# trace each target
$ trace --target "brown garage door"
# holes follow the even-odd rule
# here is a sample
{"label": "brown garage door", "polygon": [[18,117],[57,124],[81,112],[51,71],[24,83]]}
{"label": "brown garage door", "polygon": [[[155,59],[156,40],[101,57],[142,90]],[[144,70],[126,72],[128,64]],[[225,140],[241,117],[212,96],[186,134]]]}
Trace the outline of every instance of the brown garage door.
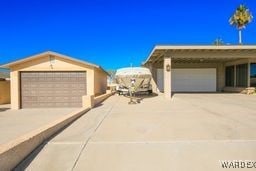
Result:
{"label": "brown garage door", "polygon": [[86,72],[21,72],[21,108],[43,108],[47,107],[51,108],[66,107],[82,107],[82,96],[86,94]]}

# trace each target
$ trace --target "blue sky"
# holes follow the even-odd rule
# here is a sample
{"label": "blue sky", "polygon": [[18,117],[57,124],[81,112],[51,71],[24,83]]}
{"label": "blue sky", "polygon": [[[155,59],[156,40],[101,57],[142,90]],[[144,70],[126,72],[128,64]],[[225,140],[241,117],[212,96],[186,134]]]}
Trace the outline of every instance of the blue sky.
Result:
{"label": "blue sky", "polygon": [[[131,63],[135,66],[139,65],[146,59],[155,44],[211,44],[217,37],[221,37],[225,43],[237,44],[238,40],[238,35],[237,30],[229,25],[228,20],[236,8],[241,3],[246,4],[254,15],[256,20],[256,4],[255,0],[230,0],[226,1],[220,0],[196,0],[192,1],[178,0],[174,1],[158,0],[129,0],[124,1],[110,0],[21,0],[0,0],[0,19],[1,23],[0,32],[0,64],[5,63],[47,50],[51,50],[103,66],[106,69],[114,69],[127,66]],[[254,21],[243,31],[243,40],[244,44],[256,44],[256,21]]]}

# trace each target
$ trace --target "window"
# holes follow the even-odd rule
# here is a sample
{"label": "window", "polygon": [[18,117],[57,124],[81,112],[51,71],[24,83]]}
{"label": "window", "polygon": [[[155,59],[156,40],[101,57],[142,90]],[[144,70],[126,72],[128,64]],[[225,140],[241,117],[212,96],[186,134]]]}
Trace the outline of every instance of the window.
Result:
{"label": "window", "polygon": [[248,81],[248,64],[240,64],[242,65],[237,65],[236,68],[236,86],[239,87],[245,87],[249,86],[246,84],[248,84],[247,79]]}
{"label": "window", "polygon": [[256,87],[256,63],[251,63],[250,66],[250,86],[252,87]]}
{"label": "window", "polygon": [[234,66],[228,66],[227,68],[226,66],[225,73],[225,82],[226,86],[232,86],[233,88],[234,84]]}

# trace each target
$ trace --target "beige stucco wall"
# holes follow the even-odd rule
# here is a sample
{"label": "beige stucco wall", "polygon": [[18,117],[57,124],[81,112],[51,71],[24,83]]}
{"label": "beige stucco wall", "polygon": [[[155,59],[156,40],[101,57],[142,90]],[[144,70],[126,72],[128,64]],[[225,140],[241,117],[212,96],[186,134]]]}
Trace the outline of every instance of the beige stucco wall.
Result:
{"label": "beige stucco wall", "polygon": [[11,108],[14,109],[19,109],[20,107],[20,90],[19,86],[20,88],[19,76],[19,72],[16,70],[12,71],[12,69],[10,73],[11,89]]}
{"label": "beige stucco wall", "polygon": [[106,73],[105,73],[102,71],[98,69],[95,69],[94,72],[94,90],[95,96],[103,94],[105,94],[107,89],[107,77]]}
{"label": "beige stucco wall", "polygon": [[0,104],[9,104],[10,102],[10,81],[0,81]]}
{"label": "beige stucco wall", "polygon": [[[11,71],[11,108],[14,109],[19,109],[20,107],[20,72],[23,71],[86,71],[87,76],[87,95],[94,95],[98,93],[98,89],[101,89],[101,86],[105,87],[105,84],[107,84],[107,81],[103,80],[98,81],[98,83],[103,83],[97,85],[97,88],[95,88],[95,72],[95,68],[91,66],[80,63],[70,60],[57,57],[51,62],[50,61],[48,56],[47,55],[45,56],[39,57],[33,60],[29,61],[19,64],[10,67]],[[99,74],[100,75],[99,79],[101,79],[104,77]]]}

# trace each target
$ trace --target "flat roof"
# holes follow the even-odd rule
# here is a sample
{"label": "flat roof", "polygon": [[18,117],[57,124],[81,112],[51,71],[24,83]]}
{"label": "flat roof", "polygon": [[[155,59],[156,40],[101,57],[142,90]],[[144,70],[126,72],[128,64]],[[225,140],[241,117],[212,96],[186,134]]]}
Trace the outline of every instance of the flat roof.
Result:
{"label": "flat roof", "polygon": [[229,49],[256,49],[256,45],[157,45],[153,48],[156,49],[175,49],[173,50],[178,49],[218,49],[222,50]]}
{"label": "flat roof", "polygon": [[151,61],[152,59],[153,58],[160,55],[164,56],[165,54],[175,52],[201,52],[210,52],[212,51],[217,52],[215,51],[224,52],[250,52],[248,51],[255,53],[255,58],[256,56],[256,45],[156,45],[153,49],[150,54],[147,58],[145,62],[142,64],[145,64]]}

